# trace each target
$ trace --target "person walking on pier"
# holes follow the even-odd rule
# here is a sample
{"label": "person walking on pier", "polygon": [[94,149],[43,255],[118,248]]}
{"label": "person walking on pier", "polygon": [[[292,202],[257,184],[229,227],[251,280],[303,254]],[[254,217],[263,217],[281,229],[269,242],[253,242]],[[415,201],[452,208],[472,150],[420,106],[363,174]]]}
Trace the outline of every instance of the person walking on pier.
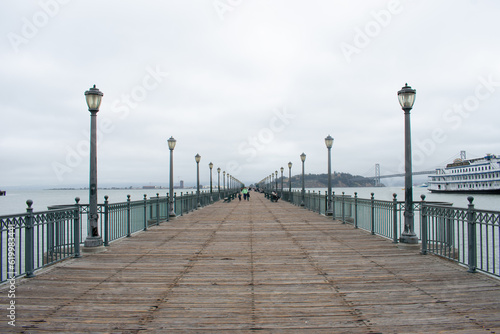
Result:
{"label": "person walking on pier", "polygon": [[248,192],[248,190],[245,186],[242,191],[243,195],[243,200],[247,200]]}

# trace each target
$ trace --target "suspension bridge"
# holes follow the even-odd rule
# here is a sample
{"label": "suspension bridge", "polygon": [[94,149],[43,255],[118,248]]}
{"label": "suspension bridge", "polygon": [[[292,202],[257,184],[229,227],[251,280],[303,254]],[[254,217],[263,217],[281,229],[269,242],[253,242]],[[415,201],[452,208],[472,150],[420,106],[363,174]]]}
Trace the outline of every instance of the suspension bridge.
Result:
{"label": "suspension bridge", "polygon": [[[373,176],[365,176],[351,179],[354,181],[365,179],[370,179],[374,180],[374,185],[378,187],[381,183],[381,179],[385,178],[389,178],[404,177],[406,173],[396,173],[384,175],[380,175],[380,164],[376,164],[374,170],[375,171]],[[426,170],[422,171],[412,172],[412,175],[427,175],[434,174],[436,170]],[[370,170],[373,171],[373,168]],[[364,174],[368,174],[368,172]]]}

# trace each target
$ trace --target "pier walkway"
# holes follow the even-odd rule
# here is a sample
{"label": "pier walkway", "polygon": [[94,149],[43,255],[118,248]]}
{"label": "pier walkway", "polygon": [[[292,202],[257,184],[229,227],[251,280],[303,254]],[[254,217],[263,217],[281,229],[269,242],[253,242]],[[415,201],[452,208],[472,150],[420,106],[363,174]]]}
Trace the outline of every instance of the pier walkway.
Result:
{"label": "pier walkway", "polygon": [[402,249],[387,240],[284,202],[272,203],[253,191],[250,201],[220,202],[112,243],[105,252],[68,260],[37,272],[34,278],[16,280],[16,327],[9,326],[6,312],[8,285],[0,288],[1,315],[0,332],[49,333],[61,332],[74,333],[292,333],[500,333],[500,281],[483,274],[472,274],[458,264],[430,255],[420,255],[418,250]]}

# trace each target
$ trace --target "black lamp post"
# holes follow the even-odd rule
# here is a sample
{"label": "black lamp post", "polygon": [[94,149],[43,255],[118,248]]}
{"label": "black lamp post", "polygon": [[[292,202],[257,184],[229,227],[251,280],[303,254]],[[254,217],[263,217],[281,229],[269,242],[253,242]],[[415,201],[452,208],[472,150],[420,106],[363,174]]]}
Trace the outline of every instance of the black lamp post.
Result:
{"label": "black lamp post", "polygon": [[220,200],[220,176],[221,168],[219,168],[221,167],[217,168],[218,176],[218,200]]}
{"label": "black lamp post", "polygon": [[306,158],[306,154],[304,153],[303,152],[300,156],[302,163],[302,191],[301,202],[300,206],[304,206],[305,204],[305,180],[304,167]]}
{"label": "black lamp post", "polygon": [[173,151],[175,147],[176,143],[176,140],[171,136],[168,140],[168,145],[170,152],[170,162],[169,183],[169,217],[174,217],[176,216],[174,210],[174,190],[173,169]]}
{"label": "black lamp post", "polygon": [[197,155],[196,153],[195,160],[197,164],[197,207],[201,207],[200,198],[200,191],[199,174],[199,163],[201,159],[201,157],[198,153]]}
{"label": "black lamp post", "polygon": [[410,111],[412,108],[415,101],[416,91],[406,84],[398,93],[399,102],[404,112],[405,122],[405,200],[404,223],[404,230],[400,238],[400,243],[417,244],[418,242],[418,238],[414,232],[413,194],[412,185],[412,164],[411,141]]}
{"label": "black lamp post", "polygon": [[212,189],[212,175],[213,163],[211,162],[209,163],[210,175],[210,200],[211,204],[213,202]]}
{"label": "black lamp post", "polygon": [[85,92],[86,101],[88,106],[88,109],[91,114],[91,122],[90,155],[90,165],[89,188],[89,201],[88,224],[88,233],[84,245],[86,247],[98,247],[103,245],[102,239],[99,235],[98,226],[97,199],[97,140],[96,135],[97,129],[97,121],[96,119],[102,99],[103,93],[94,86]]}
{"label": "black lamp post", "polygon": [[291,184],[291,174],[292,162],[290,162],[288,163],[289,173],[289,199],[290,203],[292,200],[292,196],[291,191],[292,191]]}
{"label": "black lamp post", "polygon": [[325,143],[328,150],[328,202],[326,214],[328,216],[329,216],[333,215],[332,202],[332,192],[331,165],[331,150],[333,143],[334,139],[329,135],[325,138]]}

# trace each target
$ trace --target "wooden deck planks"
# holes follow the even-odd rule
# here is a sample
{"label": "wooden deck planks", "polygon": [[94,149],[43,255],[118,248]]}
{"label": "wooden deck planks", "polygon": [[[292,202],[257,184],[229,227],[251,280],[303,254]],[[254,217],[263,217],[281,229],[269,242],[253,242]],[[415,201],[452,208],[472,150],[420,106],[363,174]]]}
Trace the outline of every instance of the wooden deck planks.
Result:
{"label": "wooden deck planks", "polygon": [[[390,241],[283,202],[272,203],[255,193],[248,202],[217,203],[111,244],[108,251],[62,262],[38,273],[35,278],[18,280],[16,294],[17,327],[13,328],[4,321],[0,321],[0,332],[15,331],[55,333],[105,332],[128,333],[152,332],[183,333],[426,333],[500,333],[500,280],[481,274],[471,274],[456,264],[430,255],[422,256],[416,251],[400,249]],[[6,289],[2,286],[0,293],[2,305],[7,303]]]}

